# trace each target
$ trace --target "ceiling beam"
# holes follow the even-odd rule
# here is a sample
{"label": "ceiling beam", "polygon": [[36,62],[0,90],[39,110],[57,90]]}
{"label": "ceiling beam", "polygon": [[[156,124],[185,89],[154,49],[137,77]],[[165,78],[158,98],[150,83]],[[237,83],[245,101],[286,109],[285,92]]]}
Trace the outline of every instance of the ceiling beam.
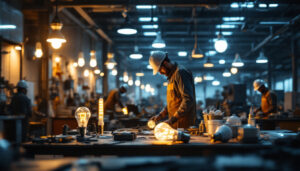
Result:
{"label": "ceiling beam", "polygon": [[110,44],[114,43],[113,42],[103,30],[97,26],[97,25],[91,17],[80,7],[74,7],[75,10],[89,23],[92,28],[96,28],[96,32],[104,39]]}

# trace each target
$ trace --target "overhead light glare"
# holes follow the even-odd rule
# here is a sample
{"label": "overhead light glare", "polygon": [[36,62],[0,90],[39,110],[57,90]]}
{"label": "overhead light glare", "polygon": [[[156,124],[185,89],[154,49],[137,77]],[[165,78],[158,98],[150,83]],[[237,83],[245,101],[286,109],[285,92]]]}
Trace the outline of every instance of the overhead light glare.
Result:
{"label": "overhead light glare", "polygon": [[278,7],[278,4],[269,4],[269,7],[274,8]]}
{"label": "overhead light glare", "polygon": [[178,56],[184,57],[187,56],[187,52],[185,51],[179,51],[178,54]]}
{"label": "overhead light glare", "polygon": [[[139,17],[138,21],[139,20],[141,22],[150,22],[152,18],[150,17]],[[158,18],[157,17],[153,17],[153,21],[156,22],[158,21]]]}
{"label": "overhead light glare", "polygon": [[258,6],[261,8],[267,8],[267,4],[260,3]]}
{"label": "overhead light glare", "polygon": [[155,40],[153,41],[152,46],[154,48],[165,48],[166,46],[165,42],[164,41],[161,36],[161,34],[162,33],[158,32]]}
{"label": "overhead light glare", "polygon": [[219,64],[223,64],[222,65],[226,63],[227,62],[223,59],[220,59],[219,62]]}
{"label": "overhead light glare", "polygon": [[142,28],[145,29],[157,29],[158,27],[158,25],[156,24],[152,25],[142,25]]}
{"label": "overhead light glare", "polygon": [[121,28],[116,31],[120,34],[127,35],[132,35],[137,33],[137,30],[133,28]]}
{"label": "overhead light glare", "polygon": [[268,63],[268,59],[267,58],[261,50],[259,57],[256,59],[256,63],[261,64]]}
{"label": "overhead light glare", "polygon": [[235,56],[235,58],[232,64],[232,66],[237,67],[243,67],[244,65],[244,64],[241,59],[240,55],[237,53]]}
{"label": "overhead light glare", "polygon": [[136,9],[154,9],[158,6],[155,5],[136,5]]}
{"label": "overhead light glare", "polygon": [[212,82],[212,85],[215,86],[219,86],[220,85],[220,81],[219,81],[216,80]]}
{"label": "overhead light glare", "polygon": [[0,25],[0,29],[16,29],[16,25]]}
{"label": "overhead light glare", "polygon": [[220,25],[216,25],[216,28],[218,29],[222,28],[220,29],[231,29],[236,28],[236,25],[224,24]]}
{"label": "overhead light glare", "polygon": [[143,35],[146,36],[156,36],[158,34],[155,32],[144,32]]}
{"label": "overhead light glare", "polygon": [[223,21],[243,21],[245,18],[246,17],[223,17]]}

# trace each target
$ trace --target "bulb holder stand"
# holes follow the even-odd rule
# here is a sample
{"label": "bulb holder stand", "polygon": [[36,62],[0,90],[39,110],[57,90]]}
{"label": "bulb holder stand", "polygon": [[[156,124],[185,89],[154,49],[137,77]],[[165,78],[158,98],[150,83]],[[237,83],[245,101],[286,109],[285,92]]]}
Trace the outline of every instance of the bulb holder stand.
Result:
{"label": "bulb holder stand", "polygon": [[181,131],[178,131],[178,136],[177,140],[179,141],[183,141],[184,143],[188,143],[190,139],[190,135]]}
{"label": "bulb holder stand", "polygon": [[82,138],[85,136],[86,132],[86,128],[84,127],[79,127],[78,129],[79,133],[79,137],[83,137]]}

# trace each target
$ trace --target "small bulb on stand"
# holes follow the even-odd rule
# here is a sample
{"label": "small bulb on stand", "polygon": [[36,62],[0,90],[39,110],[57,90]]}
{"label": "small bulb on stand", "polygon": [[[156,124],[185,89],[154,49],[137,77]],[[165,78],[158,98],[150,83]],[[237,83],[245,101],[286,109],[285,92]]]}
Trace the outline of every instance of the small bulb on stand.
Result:
{"label": "small bulb on stand", "polygon": [[128,111],[127,107],[123,107],[125,108],[122,108],[122,111],[124,115],[128,115]]}
{"label": "small bulb on stand", "polygon": [[101,96],[101,98],[99,98],[98,103],[98,126],[101,127],[101,135],[103,135],[104,129],[104,100]]}
{"label": "small bulb on stand", "polygon": [[150,129],[154,129],[154,128],[156,125],[155,121],[151,120],[149,120],[147,124],[147,125]]}
{"label": "small bulb on stand", "polygon": [[86,107],[81,107],[77,108],[77,109],[75,113],[75,117],[77,121],[80,133],[81,138],[82,136],[83,138],[86,133],[86,130],[90,116],[91,116],[90,110]]}
{"label": "small bulb on stand", "polygon": [[156,138],[157,139],[163,141],[183,141],[184,143],[188,143],[190,139],[190,135],[182,132],[183,131],[178,131],[172,128],[171,126],[164,122],[162,122],[157,125],[154,130],[154,134]]}

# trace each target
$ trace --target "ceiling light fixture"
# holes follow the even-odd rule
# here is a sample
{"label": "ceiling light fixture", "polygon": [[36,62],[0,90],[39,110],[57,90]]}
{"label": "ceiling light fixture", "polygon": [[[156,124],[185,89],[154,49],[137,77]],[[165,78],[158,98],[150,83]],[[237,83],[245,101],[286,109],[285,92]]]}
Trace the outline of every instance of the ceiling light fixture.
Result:
{"label": "ceiling light fixture", "polygon": [[214,76],[212,76],[212,75],[208,73],[209,74],[204,75],[203,79],[209,81],[214,80]]}
{"label": "ceiling light fixture", "polygon": [[41,58],[43,55],[42,47],[40,42],[37,42],[36,44],[35,55],[37,58]]}
{"label": "ceiling light fixture", "polygon": [[155,40],[153,41],[152,46],[154,48],[165,48],[166,45],[164,40],[163,40],[161,36],[161,32],[158,32]]}
{"label": "ceiling light fixture", "polygon": [[231,75],[231,74],[228,69],[225,69],[225,70],[222,75],[224,76],[222,77],[230,77]]}
{"label": "ceiling light fixture", "polygon": [[81,51],[80,50],[78,57],[78,65],[79,67],[83,67],[85,65],[85,61],[83,52]]}
{"label": "ceiling light fixture", "polygon": [[222,53],[226,51],[228,47],[228,44],[226,40],[222,35],[221,29],[218,35],[218,39],[215,41],[214,46],[217,52]]}
{"label": "ceiling light fixture", "polygon": [[178,56],[184,57],[187,56],[187,52],[185,51],[179,51],[178,54]]}
{"label": "ceiling light fixture", "polygon": [[117,31],[119,34],[128,35],[132,35],[137,33],[137,29],[132,27],[133,26],[129,24],[129,18],[128,20],[127,10],[124,10],[126,11],[122,11],[124,12],[122,13],[125,20],[125,21],[122,25]]}
{"label": "ceiling light fixture", "polygon": [[207,59],[205,63],[202,65],[206,68],[210,68],[214,67],[214,64],[211,62],[210,57],[207,57]]}
{"label": "ceiling light fixture", "polygon": [[233,66],[230,70],[230,72],[234,75],[238,73],[238,68],[234,67]]}
{"label": "ceiling light fixture", "polygon": [[232,66],[237,67],[243,67],[244,65],[243,61],[241,59],[240,55],[237,53],[236,52],[235,58],[232,64]]}
{"label": "ceiling light fixture", "polygon": [[223,59],[220,59],[219,62],[219,64],[223,64],[222,65],[226,63],[227,62]]}
{"label": "ceiling light fixture", "polygon": [[143,72],[140,72],[136,73],[136,76],[141,77],[145,76],[144,75],[144,73]]}
{"label": "ceiling light fixture", "polygon": [[51,31],[47,39],[47,42],[51,43],[51,46],[55,49],[59,49],[61,47],[62,43],[65,43],[66,41],[66,40],[61,32],[63,25],[58,16],[58,12],[57,11],[58,9],[57,0],[56,0],[56,4],[55,15],[50,25]]}
{"label": "ceiling light fixture", "polygon": [[96,57],[96,52],[93,50],[91,50],[90,55],[91,56],[90,61],[90,66],[92,67],[96,67],[97,65],[97,61],[95,55]]}
{"label": "ceiling light fixture", "polygon": [[256,63],[262,64],[267,63],[268,63],[268,59],[267,58],[262,51],[261,51],[258,58],[256,59]]}
{"label": "ceiling light fixture", "polygon": [[194,34],[195,34],[194,38],[195,42],[194,43],[194,47],[192,51],[191,56],[193,58],[202,58],[204,57],[204,53],[203,52],[198,45],[197,38],[197,23],[196,12],[196,8],[193,8],[193,12],[194,24],[194,29],[195,27]]}
{"label": "ceiling light fixture", "polygon": [[112,53],[108,53],[107,56],[108,59],[106,60],[105,65],[106,65],[108,69],[113,69],[115,65],[117,65],[116,61],[114,59],[114,54]]}
{"label": "ceiling light fixture", "polygon": [[101,73],[100,69],[95,69],[94,72],[96,74],[100,74]]}
{"label": "ceiling light fixture", "polygon": [[16,29],[16,25],[0,25],[0,29]]}
{"label": "ceiling light fixture", "polygon": [[111,73],[113,76],[116,76],[118,73],[117,69],[113,69]]}
{"label": "ceiling light fixture", "polygon": [[129,79],[128,74],[126,71],[123,73],[123,80],[124,82],[128,82]]}
{"label": "ceiling light fixture", "polygon": [[158,25],[156,24],[152,25],[142,25],[142,28],[145,29],[157,29],[158,27]]}
{"label": "ceiling light fixture", "polygon": [[158,18],[157,17],[153,17],[153,19],[150,17],[139,17],[138,21],[139,20],[141,22],[150,22],[152,19],[153,22],[157,22],[158,20]]}
{"label": "ceiling light fixture", "polygon": [[139,54],[138,46],[135,45],[134,48],[134,53],[130,54],[129,58],[130,57],[132,59],[139,59],[143,58],[143,56],[140,52]]}
{"label": "ceiling light fixture", "polygon": [[216,80],[212,82],[212,85],[215,86],[219,86],[220,85],[220,81],[219,81]]}

